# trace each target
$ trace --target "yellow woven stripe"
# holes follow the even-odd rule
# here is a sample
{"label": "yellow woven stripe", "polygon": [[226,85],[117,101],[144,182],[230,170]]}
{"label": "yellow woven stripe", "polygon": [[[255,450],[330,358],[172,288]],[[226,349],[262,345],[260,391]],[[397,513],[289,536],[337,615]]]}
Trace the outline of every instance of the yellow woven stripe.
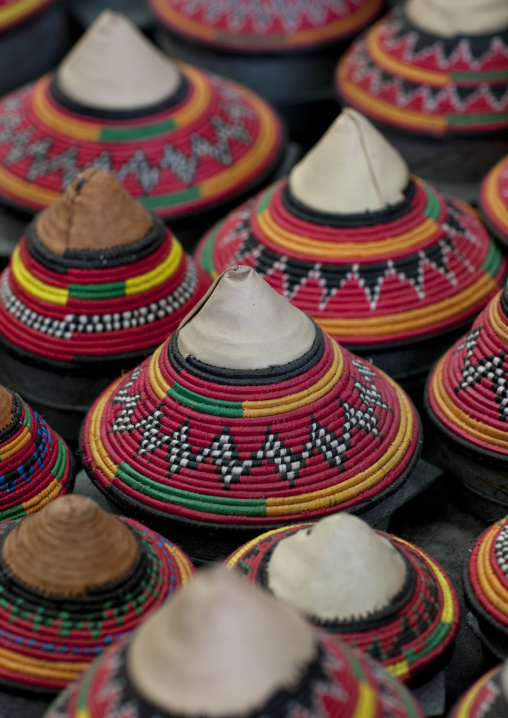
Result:
{"label": "yellow woven stripe", "polygon": [[402,249],[407,250],[422,243],[431,238],[440,230],[439,224],[426,217],[417,228],[383,240],[377,240],[370,242],[346,242],[322,241],[301,236],[282,228],[273,219],[268,208],[256,217],[263,234],[281,248],[292,251],[300,255],[318,258],[322,257],[342,259],[352,262],[358,259],[389,255]]}
{"label": "yellow woven stripe", "polygon": [[493,676],[499,672],[500,667],[496,666],[478,680],[459,702],[458,706],[453,714],[453,718],[471,718],[471,713],[472,707],[478,695],[485,685]]}
{"label": "yellow woven stripe", "polygon": [[361,681],[358,686],[358,698],[352,718],[368,718],[377,714],[376,705],[376,697],[375,692],[371,686],[367,682]]}
{"label": "yellow woven stripe", "polygon": [[27,514],[31,514],[37,512],[44,506],[45,506],[58,497],[62,490],[62,486],[56,478],[51,481],[51,482],[44,490],[29,500],[22,503],[23,507]]}
{"label": "yellow woven stripe", "polygon": [[434,116],[405,108],[399,108],[385,101],[372,97],[350,81],[347,75],[347,58],[344,58],[339,64],[337,72],[337,80],[340,88],[354,104],[358,105],[362,110],[372,114],[379,119],[389,119],[397,124],[420,129],[430,129],[436,132],[444,132],[447,125],[447,116]]}
{"label": "yellow woven stripe", "polygon": [[460,292],[439,302],[408,311],[384,315],[381,321],[379,316],[365,317],[322,319],[316,316],[314,318],[321,328],[334,337],[344,338],[361,336],[376,337],[388,336],[396,332],[412,331],[434,325],[453,317],[477,305],[484,299],[498,286],[494,278],[485,273],[471,286],[467,287]]}
{"label": "yellow woven stripe", "polygon": [[406,658],[396,663],[388,665],[386,664],[383,666],[389,673],[395,677],[399,678],[408,675],[409,670],[409,666]]}
{"label": "yellow woven stripe", "polygon": [[0,461],[7,459],[21,450],[23,446],[27,443],[30,437],[30,433],[26,426],[25,426],[20,434],[2,448],[0,456]]}
{"label": "yellow woven stripe", "polygon": [[422,68],[415,67],[407,63],[402,62],[396,58],[386,54],[383,50],[380,43],[380,35],[384,25],[384,21],[380,21],[368,32],[366,41],[368,51],[373,61],[384,69],[396,76],[402,77],[417,84],[428,84],[439,87],[443,87],[447,85],[449,81],[449,76],[443,72],[427,70]]}
{"label": "yellow woven stripe", "polygon": [[194,574],[193,568],[191,563],[177,547],[165,543],[165,547],[172,556],[177,565],[181,580],[183,586],[187,584]]}
{"label": "yellow woven stripe", "polygon": [[81,674],[90,664],[86,662],[76,662],[37,660],[7,649],[0,648],[0,659],[2,667],[22,675],[29,677],[36,677],[46,679],[51,678],[60,681],[71,682]]}
{"label": "yellow woven stripe", "polygon": [[227,169],[203,181],[200,185],[202,197],[210,197],[226,189],[233,187],[244,179],[254,174],[257,169],[266,159],[273,148],[275,141],[275,119],[272,111],[264,101],[245,88],[242,88],[242,94],[246,96],[259,118],[260,124],[259,134],[257,140],[249,151],[237,162]]}
{"label": "yellow woven stripe", "polygon": [[115,465],[106,452],[101,441],[100,424],[105,405],[122,380],[122,376],[106,390],[98,402],[92,414],[90,422],[88,438],[92,457],[99,471],[111,482],[114,478],[118,467]]}
{"label": "yellow woven stripe", "polygon": [[168,392],[172,385],[168,384],[163,377],[159,365],[159,359],[164,343],[156,349],[156,350],[153,354],[149,364],[149,372],[150,384],[158,399],[162,401],[166,397]]}
{"label": "yellow woven stripe", "polygon": [[490,303],[488,312],[489,314],[489,321],[496,334],[504,344],[508,343],[508,331],[504,320],[499,313],[499,298],[502,292],[499,292],[495,298]]}
{"label": "yellow woven stripe", "polygon": [[17,245],[12,255],[11,265],[11,269],[18,283],[29,293],[47,302],[60,305],[66,305],[68,297],[68,289],[59,288],[49,285],[36,278],[24,265],[20,257],[19,245]]}
{"label": "yellow woven stripe", "polygon": [[102,127],[101,125],[75,119],[67,115],[61,115],[56,108],[49,103],[46,96],[46,90],[51,80],[51,76],[45,76],[35,84],[33,95],[33,106],[35,113],[42,122],[48,127],[59,133],[78,140],[94,142],[98,140]]}
{"label": "yellow woven stripe", "polygon": [[52,204],[61,196],[60,192],[43,188],[22,179],[10,173],[7,169],[0,165],[0,186],[5,189],[7,193],[17,197],[21,197],[30,202],[36,203],[41,206],[46,206]]}
{"label": "yellow woven stripe", "polygon": [[326,374],[314,385],[306,389],[286,397],[267,400],[249,401],[242,402],[243,413],[244,417],[256,417],[267,416],[294,411],[300,408],[316,401],[329,392],[341,377],[343,370],[343,356],[338,346],[334,341],[333,346],[334,357],[332,365]]}
{"label": "yellow woven stripe", "polygon": [[503,169],[506,165],[506,157],[499,161],[487,176],[485,187],[485,195],[488,202],[489,209],[495,217],[497,221],[508,227],[508,208],[506,202],[502,198],[499,191],[499,178]]}
{"label": "yellow woven stripe", "polygon": [[505,615],[508,615],[508,593],[495,574],[490,562],[490,555],[491,547],[500,524],[498,523],[490,529],[482,541],[478,552],[477,561],[477,567],[479,582],[483,592],[492,605]]}
{"label": "yellow woven stripe", "polygon": [[23,17],[32,13],[41,6],[45,4],[48,0],[17,0],[16,2],[12,2],[0,10],[0,28],[10,25],[23,18]]}
{"label": "yellow woven stripe", "polygon": [[431,390],[439,410],[452,425],[459,427],[476,439],[508,450],[508,437],[506,431],[495,428],[482,423],[471,417],[462,410],[447,393],[443,379],[443,375],[444,363],[448,356],[448,352],[440,360],[437,365],[431,381]]}
{"label": "yellow woven stripe", "polygon": [[172,114],[171,118],[179,128],[192,123],[202,116],[211,99],[211,87],[209,82],[203,72],[189,65],[179,62],[178,64],[184,74],[194,87],[194,95],[190,102],[186,103],[181,109],[176,111]]}
{"label": "yellow woven stripe", "polygon": [[[278,534],[287,531],[287,527],[275,529],[264,533],[248,542],[237,551],[234,554],[226,563],[226,568],[232,570],[242,559],[244,555],[250,551],[250,549],[261,541]],[[303,523],[301,524],[291,525],[291,528],[298,529],[309,525],[309,523]]]}
{"label": "yellow woven stripe", "polygon": [[169,279],[180,265],[183,253],[181,244],[173,236],[171,246],[167,256],[157,267],[145,273],[135,277],[130,278],[125,281],[125,295],[131,295],[147,291]]}
{"label": "yellow woven stripe", "polygon": [[413,432],[413,416],[412,409],[407,398],[401,388],[386,375],[380,372],[391,383],[395,390],[400,408],[400,425],[394,440],[384,455],[369,468],[337,485],[321,490],[293,496],[266,498],[267,516],[281,516],[308,511],[330,508],[357,496],[362,492],[376,486],[388,472],[397,466],[404,457],[412,440]]}

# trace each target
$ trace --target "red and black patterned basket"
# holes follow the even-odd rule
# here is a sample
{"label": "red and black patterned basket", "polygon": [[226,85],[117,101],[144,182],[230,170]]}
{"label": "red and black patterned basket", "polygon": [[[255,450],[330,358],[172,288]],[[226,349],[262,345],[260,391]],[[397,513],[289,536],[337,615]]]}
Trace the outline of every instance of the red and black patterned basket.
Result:
{"label": "red and black patterned basket", "polygon": [[362,514],[395,494],[411,474],[419,455],[422,438],[418,415],[402,389],[379,370],[344,350],[318,328],[310,351],[288,364],[250,371],[223,369],[180,354],[175,333],[152,356],[132,372],[115,382],[99,397],[88,414],[82,436],[83,465],[94,483],[121,509],[159,527],[192,556],[204,560],[225,556],[251,536],[270,528],[347,509]]}
{"label": "red and black patterned basket", "polygon": [[[459,611],[457,596],[449,578],[436,561],[418,547],[393,535],[378,531],[379,535],[384,537],[400,552],[406,565],[407,573],[403,588],[388,606],[367,617],[344,621],[322,620],[313,615],[308,616],[313,623],[353,647],[358,648],[380,663],[390,674],[403,681],[407,682],[422,674],[428,679],[430,675],[440,669],[458,631]],[[225,560],[225,566],[237,572],[250,582],[270,590],[268,579],[268,563],[275,547],[288,536],[311,527],[314,523],[304,523],[299,525],[275,530],[264,534],[241,547]],[[336,569],[340,573],[341,567],[338,559]]]}
{"label": "red and black patterned basket", "polygon": [[336,79],[337,90],[343,102],[354,107],[381,125],[403,131],[435,137],[466,135],[484,135],[508,129],[508,29],[483,35],[457,35],[450,37],[437,36],[424,31],[410,21],[403,7],[397,7],[377,23],[361,38],[355,42],[338,64]]}

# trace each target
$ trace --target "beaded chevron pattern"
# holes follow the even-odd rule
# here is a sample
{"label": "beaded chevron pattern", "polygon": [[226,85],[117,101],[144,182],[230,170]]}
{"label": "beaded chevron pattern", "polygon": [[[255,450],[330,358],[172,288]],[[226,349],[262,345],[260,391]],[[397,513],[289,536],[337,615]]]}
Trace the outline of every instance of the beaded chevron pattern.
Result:
{"label": "beaded chevron pattern", "polygon": [[262,52],[268,50],[288,50],[299,47],[315,47],[352,36],[368,25],[380,12],[384,4],[381,0],[278,0],[193,0],[151,0],[151,7],[160,22],[174,33],[211,45],[235,48],[242,51]]}
{"label": "beaded chevron pattern", "polygon": [[337,71],[337,88],[343,100],[375,120],[393,126],[426,134],[437,135],[499,131],[508,127],[508,31],[476,36],[462,36],[446,39],[422,32],[410,23],[401,8],[397,8],[368,31],[366,36],[358,40],[340,61]]}
{"label": "beaded chevron pattern", "polygon": [[25,21],[51,4],[55,0],[0,0],[0,33],[5,32],[13,26]]}
{"label": "beaded chevron pattern", "polygon": [[174,334],[153,355],[130,374],[111,385],[94,404],[87,417],[82,440],[85,464],[91,477],[116,501],[130,503],[142,512],[162,512],[200,521],[231,523],[273,524],[276,520],[320,516],[344,507],[363,506],[406,474],[417,453],[419,431],[415,413],[402,390],[372,366],[342,350],[316,327],[316,338],[311,349],[300,360],[259,372],[240,372],[219,369],[180,355]]}
{"label": "beaded chevron pattern", "polygon": [[[368,658],[323,634],[318,634],[316,638],[318,643],[317,656],[302,672],[300,679],[290,690],[280,689],[259,709],[244,714],[244,718],[289,718],[299,716],[318,716],[322,718],[357,718],[423,718],[423,714],[415,700],[403,685],[394,679]],[[73,684],[57,698],[44,718],[161,718],[161,711],[140,696],[129,678],[126,666],[128,646],[121,645],[109,651],[86,672],[79,682]],[[171,718],[172,712],[165,711],[164,716]]]}
{"label": "beaded chevron pattern", "polygon": [[490,229],[504,246],[508,246],[508,157],[505,157],[497,163],[487,175],[482,183],[480,198],[480,207],[484,220]]}
{"label": "beaded chevron pattern", "polygon": [[[80,675],[89,663],[113,643],[120,641],[134,629],[148,613],[172,597],[175,591],[190,579],[194,571],[191,563],[175,545],[135,521],[120,517],[134,534],[138,545],[138,556],[133,566],[126,575],[104,586],[89,591],[83,596],[71,597],[49,596],[25,585],[12,574],[0,558],[0,683],[56,692]],[[16,528],[17,522],[10,521],[0,525],[0,548],[8,533]]]}
{"label": "beaded chevron pattern", "polygon": [[49,253],[38,239],[33,224],[14,251],[9,265],[0,276],[0,332],[4,343],[30,354],[63,362],[78,362],[85,357],[105,357],[153,349],[176,328],[181,320],[204,294],[210,283],[201,270],[197,270],[192,259],[184,253],[180,243],[158,221],[144,240],[119,250],[113,261],[102,252],[88,253],[73,262]]}
{"label": "beaded chevron pattern", "polygon": [[277,291],[316,320],[321,327],[341,343],[352,345],[406,340],[444,330],[474,316],[498,288],[507,271],[507,262],[471,209],[459,201],[445,198],[424,181],[410,182],[404,202],[386,211],[351,217],[337,215],[324,222],[325,215],[301,216],[290,195],[287,182],[283,180],[235,210],[202,240],[196,255],[202,267],[214,278],[227,267],[242,263],[251,266]]}
{"label": "beaded chevron pattern", "polygon": [[468,334],[454,345],[440,360],[433,371],[427,389],[427,397],[431,415],[438,425],[450,431],[458,440],[501,457],[508,457],[508,437],[506,429],[508,416],[508,306],[503,294],[499,293],[479,315]]}
{"label": "beaded chevron pattern", "polygon": [[[397,678],[407,681],[434,661],[450,646],[458,630],[459,612],[457,597],[450,581],[437,563],[417,547],[389,534],[378,532],[393,544],[404,557],[408,570],[408,577],[400,594],[393,599],[392,606],[364,620],[360,618],[347,622],[332,621],[322,622],[310,617],[316,624],[353,647],[358,648],[382,664],[384,668]],[[267,573],[269,559],[277,543],[290,535],[315,525],[309,522],[301,525],[274,530],[257,537],[237,550],[224,562],[228,568],[238,572],[249,582],[268,588]]]}
{"label": "beaded chevron pattern", "polygon": [[41,209],[55,201],[80,171],[87,167],[99,167],[113,173],[130,193],[149,209],[165,217],[176,217],[230,198],[271,170],[279,159],[282,143],[280,123],[272,110],[256,95],[232,82],[217,78],[199,70],[181,65],[184,98],[174,106],[137,119],[121,120],[101,120],[65,108],[53,90],[50,76],[6,96],[0,104],[0,195],[7,201],[30,211]]}
{"label": "beaded chevron pattern", "polygon": [[508,518],[505,517],[486,530],[478,539],[468,559],[464,574],[464,585],[467,599],[469,604],[478,617],[492,626],[502,635],[508,634]]}
{"label": "beaded chevron pattern", "polygon": [[72,489],[74,481],[74,467],[68,448],[62,440],[35,411],[25,404],[17,394],[12,393],[12,411],[13,421],[0,432],[0,520],[17,519],[37,511],[52,500]]}

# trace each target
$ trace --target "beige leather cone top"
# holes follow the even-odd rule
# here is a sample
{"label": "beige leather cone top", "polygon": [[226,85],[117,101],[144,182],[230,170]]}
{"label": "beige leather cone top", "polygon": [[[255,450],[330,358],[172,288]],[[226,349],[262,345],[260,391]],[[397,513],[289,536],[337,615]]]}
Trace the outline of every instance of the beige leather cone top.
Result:
{"label": "beige leather cone top", "polygon": [[127,670],[137,692],[161,710],[188,716],[239,716],[261,707],[280,689],[294,687],[316,654],[315,639],[311,628],[293,609],[249,584],[222,567],[199,570],[197,577],[178,593],[172,601],[149,617],[136,631],[127,656]]}
{"label": "beige leather cone top", "polygon": [[297,359],[310,349],[315,338],[315,328],[308,316],[291,305],[251,268],[239,265],[224,271],[217,279],[204,297],[179,325],[177,339],[178,347],[184,358],[190,355],[213,366],[232,369],[251,370],[286,364]]}
{"label": "beige leather cone top", "polygon": [[448,37],[462,34],[471,35],[488,34],[505,30],[508,26],[508,0],[408,0],[405,10],[408,17],[416,26],[425,31],[439,36]]}
{"label": "beige leather cone top", "polygon": [[409,172],[405,162],[399,153],[363,115],[352,109],[346,107],[319,141],[289,173],[289,186],[294,197],[306,206],[314,210],[334,214],[353,214],[381,210],[402,200],[403,192],[409,181]]}
{"label": "beige leather cone top", "polygon": [[79,174],[59,199],[40,214],[36,221],[36,229],[38,237],[47,248],[56,255],[61,255],[67,250],[100,250],[133,243],[143,238],[153,225],[152,215],[129,195],[117,179],[110,173],[101,169],[89,168]]}
{"label": "beige leather cone top", "polygon": [[14,419],[12,409],[12,396],[4,387],[0,385],[0,431],[2,431],[10,425]]}
{"label": "beige leather cone top", "polygon": [[22,520],[15,529],[8,534],[2,549],[2,557],[9,569],[23,583],[37,590],[60,596],[80,596],[90,589],[102,586],[123,576],[133,566],[138,554],[137,542],[127,526],[101,509],[93,500],[79,495],[66,495],[51,502],[38,512]]}
{"label": "beige leather cone top", "polygon": [[180,75],[175,64],[159,50],[123,15],[105,9],[64,59],[57,70],[57,85],[69,98],[86,106],[103,110],[129,110],[138,109],[159,103],[173,95],[180,83]]}
{"label": "beige leather cone top", "polygon": [[400,553],[384,538],[379,535],[362,520],[346,513],[339,513],[323,519],[311,528],[301,530],[277,542],[268,564],[268,585],[275,596],[291,604],[308,616],[324,621],[340,621],[366,617],[386,607],[403,588],[407,572],[406,565]]}

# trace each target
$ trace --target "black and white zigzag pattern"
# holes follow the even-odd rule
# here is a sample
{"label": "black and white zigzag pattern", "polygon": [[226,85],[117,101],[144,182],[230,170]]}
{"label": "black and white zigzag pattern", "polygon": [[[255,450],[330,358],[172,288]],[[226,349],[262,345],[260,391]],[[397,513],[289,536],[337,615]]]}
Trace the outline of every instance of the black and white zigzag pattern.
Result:
{"label": "black and white zigzag pattern", "polygon": [[495,554],[496,560],[505,576],[508,576],[508,525],[505,525],[496,538],[495,549]]}
{"label": "black and white zigzag pattern", "polygon": [[362,430],[368,434],[383,440],[378,428],[376,409],[389,410],[374,382],[375,373],[358,360],[353,362],[361,377],[354,382],[354,390],[359,394],[354,406],[347,401],[338,401],[344,412],[344,423],[339,431],[332,431],[311,416],[308,438],[302,448],[289,448],[278,434],[268,427],[260,450],[251,452],[250,458],[242,457],[229,427],[225,426],[220,434],[216,434],[208,447],[194,447],[192,440],[190,422],[186,421],[175,430],[165,434],[162,430],[162,403],[157,405],[150,414],[140,419],[135,419],[135,411],[140,398],[139,394],[131,395],[130,389],[138,375],[132,372],[128,382],[115,396],[113,403],[122,407],[112,426],[112,433],[118,433],[138,431],[141,436],[137,457],[159,450],[165,450],[169,477],[185,469],[199,470],[200,465],[207,462],[213,465],[225,489],[240,482],[242,476],[250,475],[253,468],[265,465],[273,466],[274,472],[293,487],[308,459],[319,451],[330,467],[340,472],[345,470],[348,459],[347,452],[354,434]]}
{"label": "black and white zigzag pattern", "polygon": [[477,247],[479,241],[463,221],[460,210],[448,202],[446,219],[442,225],[445,235],[431,247],[406,257],[374,263],[332,264],[308,262],[277,254],[259,242],[250,229],[251,205],[245,206],[235,214],[237,221],[232,229],[219,240],[222,248],[234,240],[242,239],[229,265],[249,263],[260,273],[268,277],[277,271],[283,275],[283,294],[290,302],[301,287],[311,280],[317,281],[321,288],[318,309],[322,312],[331,298],[350,281],[356,281],[363,289],[371,311],[376,309],[386,278],[393,276],[411,285],[421,301],[425,300],[424,268],[428,265],[440,273],[453,287],[457,286],[457,277],[448,263],[451,256],[464,265],[469,273],[474,274],[476,270],[454,242],[458,235]]}
{"label": "black and white zigzag pattern", "polygon": [[4,165],[8,167],[27,158],[32,160],[25,179],[31,182],[56,172],[61,172],[62,178],[61,190],[66,189],[78,173],[86,167],[97,167],[110,171],[122,182],[131,174],[137,179],[146,195],[151,193],[159,183],[162,171],[167,169],[187,186],[192,185],[202,157],[211,157],[224,167],[234,163],[229,141],[235,140],[247,146],[252,145],[253,139],[242,118],[253,116],[253,111],[242,102],[241,96],[229,87],[223,92],[223,86],[215,82],[215,86],[221,95],[221,106],[229,118],[230,122],[217,115],[210,117],[210,123],[213,129],[213,142],[196,131],[190,135],[190,153],[186,154],[178,147],[168,142],[164,144],[161,157],[155,164],[149,161],[142,150],[138,149],[115,171],[112,167],[112,154],[106,149],[89,163],[82,165],[78,163],[79,149],[77,145],[52,154],[55,143],[51,137],[35,140],[31,139],[37,128],[30,126],[18,131],[22,118],[18,111],[24,95],[15,95],[2,103],[0,115],[0,146],[9,142],[11,146],[4,159]]}
{"label": "black and white zigzag pattern", "polygon": [[469,387],[473,387],[486,378],[489,383],[489,388],[495,396],[495,401],[499,406],[499,421],[506,421],[508,417],[508,376],[503,366],[507,354],[504,350],[497,355],[492,354],[473,363],[474,354],[479,337],[484,327],[478,327],[471,330],[457,347],[455,352],[466,350],[462,372],[462,379],[455,389],[456,394]]}

